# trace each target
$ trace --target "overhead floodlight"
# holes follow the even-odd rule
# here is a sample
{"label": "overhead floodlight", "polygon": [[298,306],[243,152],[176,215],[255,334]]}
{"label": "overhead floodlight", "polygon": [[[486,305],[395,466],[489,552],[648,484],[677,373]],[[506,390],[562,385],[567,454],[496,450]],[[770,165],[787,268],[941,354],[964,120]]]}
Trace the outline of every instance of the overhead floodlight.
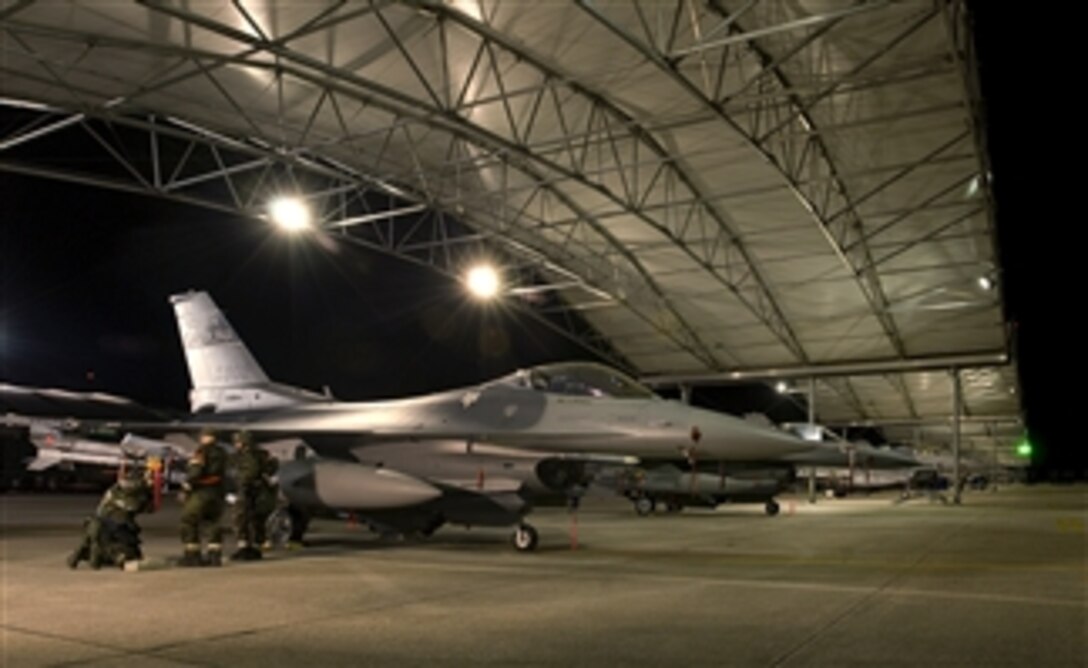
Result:
{"label": "overhead floodlight", "polygon": [[294,233],[309,229],[312,225],[312,216],[311,211],[304,199],[294,196],[281,196],[269,202],[268,211],[271,221],[283,230]]}
{"label": "overhead floodlight", "polygon": [[498,272],[490,265],[482,264],[473,267],[466,273],[464,281],[467,288],[474,297],[483,300],[489,300],[495,298],[500,292],[501,282]]}
{"label": "overhead floodlight", "polygon": [[985,291],[991,291],[994,287],[994,280],[987,276],[982,276],[978,278],[978,284],[981,289]]}
{"label": "overhead floodlight", "polygon": [[789,391],[789,387],[785,381],[779,381],[775,386],[776,391],[781,394],[785,394]]}

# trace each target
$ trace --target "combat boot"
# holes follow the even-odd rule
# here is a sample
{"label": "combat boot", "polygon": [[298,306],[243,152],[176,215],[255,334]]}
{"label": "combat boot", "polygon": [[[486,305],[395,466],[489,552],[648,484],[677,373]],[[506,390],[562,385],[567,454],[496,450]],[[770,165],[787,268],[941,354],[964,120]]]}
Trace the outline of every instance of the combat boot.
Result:
{"label": "combat boot", "polygon": [[247,554],[245,558],[248,560],[261,560],[263,556],[262,552],[256,547],[251,546],[246,548]]}
{"label": "combat boot", "polygon": [[66,563],[70,569],[77,569],[80,562],[83,558],[84,549],[81,547],[70,553],[66,559]]}
{"label": "combat boot", "polygon": [[230,559],[233,561],[237,561],[248,560],[251,548],[248,543],[239,542],[237,550],[230,555]]}
{"label": "combat boot", "polygon": [[99,570],[104,563],[105,559],[101,547],[95,543],[92,543],[89,552],[88,560],[92,569]]}
{"label": "combat boot", "polygon": [[209,549],[206,556],[205,565],[212,567],[220,567],[222,564],[222,552],[218,549]]}
{"label": "combat boot", "polygon": [[186,548],[181,559],[178,563],[179,566],[184,567],[199,567],[203,565],[200,554],[199,549]]}

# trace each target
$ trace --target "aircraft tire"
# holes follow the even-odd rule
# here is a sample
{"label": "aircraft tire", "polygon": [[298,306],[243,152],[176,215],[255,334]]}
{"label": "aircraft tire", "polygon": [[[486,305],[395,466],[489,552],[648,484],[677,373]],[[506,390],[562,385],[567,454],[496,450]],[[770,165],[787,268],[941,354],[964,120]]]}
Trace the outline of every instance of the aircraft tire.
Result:
{"label": "aircraft tire", "polygon": [[778,514],[780,510],[780,507],[778,503],[772,499],[766,502],[765,507],[765,513],[769,516],[774,516]]}
{"label": "aircraft tire", "polygon": [[289,541],[291,533],[293,529],[292,523],[292,519],[287,508],[278,508],[270,514],[266,521],[266,535],[271,543],[277,547],[281,547]]}
{"label": "aircraft tire", "polygon": [[514,548],[519,552],[530,552],[536,549],[538,542],[538,534],[533,526],[526,524],[522,524],[517,527],[512,534],[511,538],[511,542]]}
{"label": "aircraft tire", "polygon": [[434,533],[445,524],[445,520],[442,516],[437,516],[432,519],[418,532],[420,536],[427,538],[431,537]]}
{"label": "aircraft tire", "polygon": [[636,513],[640,516],[647,516],[653,513],[657,504],[653,498],[646,496],[640,496],[634,500],[634,506]]}
{"label": "aircraft tire", "polygon": [[309,517],[303,512],[293,506],[279,507],[266,519],[266,534],[269,541],[277,548],[282,548],[291,543],[301,543],[309,523]]}

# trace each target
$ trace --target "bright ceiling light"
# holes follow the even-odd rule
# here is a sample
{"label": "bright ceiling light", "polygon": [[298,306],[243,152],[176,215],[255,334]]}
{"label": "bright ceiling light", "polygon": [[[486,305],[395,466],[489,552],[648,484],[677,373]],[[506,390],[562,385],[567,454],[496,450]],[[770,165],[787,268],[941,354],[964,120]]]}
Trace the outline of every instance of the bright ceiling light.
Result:
{"label": "bright ceiling light", "polygon": [[967,186],[965,195],[967,198],[971,198],[978,194],[980,187],[981,179],[980,175],[975,175],[969,182]]}
{"label": "bright ceiling light", "polygon": [[987,276],[982,276],[978,278],[978,283],[979,287],[983,290],[988,291],[992,290],[994,286],[993,280]]}
{"label": "bright ceiling light", "polygon": [[290,232],[298,232],[309,229],[312,225],[312,216],[309,206],[302,198],[291,196],[282,196],[271,201],[268,207],[268,211],[271,221],[283,230]]}
{"label": "bright ceiling light", "polygon": [[497,296],[500,290],[501,284],[500,278],[496,270],[491,265],[483,264],[471,268],[465,276],[465,284],[470,293],[475,297],[482,300],[488,300]]}
{"label": "bright ceiling light", "polygon": [[790,389],[785,381],[778,381],[775,386],[776,391],[781,394],[785,394]]}

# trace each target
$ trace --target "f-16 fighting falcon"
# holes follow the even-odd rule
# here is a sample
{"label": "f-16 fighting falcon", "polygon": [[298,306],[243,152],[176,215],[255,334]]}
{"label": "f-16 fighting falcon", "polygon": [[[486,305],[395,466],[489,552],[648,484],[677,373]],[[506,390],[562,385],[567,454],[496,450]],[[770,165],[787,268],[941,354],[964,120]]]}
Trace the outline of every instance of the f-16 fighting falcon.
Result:
{"label": "f-16 fighting falcon", "polygon": [[192,382],[190,420],[155,427],[161,431],[194,431],[204,428],[249,432],[258,443],[293,438],[302,440],[319,456],[284,462],[278,478],[287,501],[292,534],[298,539],[311,516],[350,514],[381,530],[428,535],[444,523],[472,526],[516,526],[512,542],[518,550],[533,550],[538,539],[535,530],[524,521],[532,491],[567,493],[585,483],[587,464],[595,461],[694,460],[746,463],[773,461],[811,449],[811,445],[787,433],[659,397],[623,373],[596,363],[553,364],[520,371],[476,386],[403,399],[367,402],[350,402],[270,381],[207,292],[191,292],[171,296]]}

